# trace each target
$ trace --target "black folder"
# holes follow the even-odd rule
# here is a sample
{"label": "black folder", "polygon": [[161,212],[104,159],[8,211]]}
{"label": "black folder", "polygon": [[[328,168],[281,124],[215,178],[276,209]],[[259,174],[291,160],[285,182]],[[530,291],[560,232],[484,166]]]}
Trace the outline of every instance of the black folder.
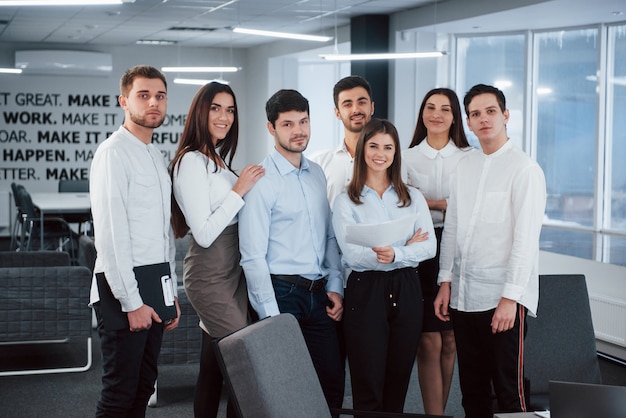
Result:
{"label": "black folder", "polygon": [[[164,323],[177,317],[176,307],[173,301],[174,297],[173,288],[176,284],[172,282],[169,263],[159,263],[150,265],[138,266],[133,269],[138,288],[144,304],[152,307]],[[122,311],[120,302],[115,298],[103,273],[97,273],[96,278],[100,299],[100,311],[103,323],[103,327],[107,330],[129,329],[127,313]]]}

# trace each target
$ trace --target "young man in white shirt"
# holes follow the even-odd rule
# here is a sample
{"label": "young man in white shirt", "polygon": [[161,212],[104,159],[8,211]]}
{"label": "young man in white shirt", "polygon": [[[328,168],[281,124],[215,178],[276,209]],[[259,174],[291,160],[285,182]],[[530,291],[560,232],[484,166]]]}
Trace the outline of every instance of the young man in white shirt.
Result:
{"label": "young man in white shirt", "polygon": [[[124,124],[98,147],[92,162],[90,176],[90,195],[97,255],[94,270],[90,301],[96,313],[101,344],[103,367],[103,387],[97,406],[96,417],[126,416],[143,416],[157,377],[157,360],[161,345],[163,332],[177,327],[180,313],[176,296],[175,253],[174,239],[170,223],[171,183],[162,154],[151,143],[153,130],[161,125],[166,115],[167,101],[166,77],[154,67],[137,66],[126,71],[120,80],[121,93],[118,99],[125,114]],[[139,292],[134,267],[169,263],[177,317],[165,323],[150,305],[145,304]],[[113,310],[104,310],[105,302],[114,299],[118,302]],[[113,296],[107,299],[102,290]],[[121,322],[111,320],[119,317],[123,318]]]}
{"label": "young man in white shirt", "polygon": [[[344,128],[344,141],[334,149],[321,151],[312,155],[310,159],[320,165],[323,169],[327,184],[327,197],[332,211],[335,198],[345,190],[353,176],[354,157],[357,142],[363,128],[371,119],[374,112],[374,103],[372,99],[372,91],[369,82],[361,76],[352,75],[343,78],[336,83],[333,89],[334,110],[336,118],[342,121]],[[343,325],[343,320],[338,320],[336,326],[341,348],[341,357],[346,359]],[[344,269],[343,273],[344,287],[350,273],[350,269]]]}
{"label": "young man in white shirt", "polygon": [[335,115],[342,123],[344,127],[344,141],[337,148],[316,153],[311,156],[311,160],[319,164],[324,171],[327,181],[327,194],[331,209],[337,195],[344,191],[352,176],[354,155],[358,138],[365,124],[370,121],[374,111],[374,104],[370,85],[367,80],[359,76],[349,76],[342,79],[335,84],[333,91],[333,97],[335,105]]}
{"label": "young man in white shirt", "polygon": [[527,411],[524,397],[523,348],[527,313],[535,317],[538,300],[538,269],[539,239],[545,207],[546,197],[545,177],[539,165],[521,150],[516,149],[508,138],[506,128],[509,117],[503,92],[494,87],[480,84],[471,88],[465,95],[464,102],[468,125],[478,138],[483,152],[472,153],[460,161],[451,182],[451,191],[441,246],[439,281],[440,288],[434,303],[435,313],[442,320],[452,320],[456,340],[460,382],[466,418],[485,418],[493,416],[492,384],[501,412],[516,412]]}

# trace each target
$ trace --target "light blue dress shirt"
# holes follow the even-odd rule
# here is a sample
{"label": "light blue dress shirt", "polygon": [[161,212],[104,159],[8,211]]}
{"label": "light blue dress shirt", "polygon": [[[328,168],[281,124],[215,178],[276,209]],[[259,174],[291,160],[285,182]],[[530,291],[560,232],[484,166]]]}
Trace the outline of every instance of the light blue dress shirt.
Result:
{"label": "light blue dress shirt", "polygon": [[326,180],[321,167],[302,156],[300,170],[295,167],[277,151],[273,150],[262,163],[266,173],[245,196],[245,205],[239,213],[239,228],[241,263],[246,276],[250,302],[261,318],[280,314],[269,274],[299,275],[314,280],[324,277],[328,279],[325,289],[343,295],[343,286],[340,257],[331,221],[330,209],[326,195]]}
{"label": "light blue dress shirt", "polygon": [[[335,199],[333,210],[333,225],[339,245],[342,251],[342,262],[345,267],[355,271],[389,271],[406,267],[417,267],[419,262],[433,258],[436,253],[436,238],[430,212],[426,201],[420,192],[412,187],[408,187],[411,198],[410,206],[398,207],[398,197],[392,185],[383,193],[382,198],[371,188],[364,186],[361,196],[362,204],[358,205],[351,201],[346,191]],[[395,255],[394,262],[387,264],[378,263],[376,253],[370,248],[358,245],[346,243],[346,225],[363,224],[377,224],[402,218],[409,215],[417,215],[413,229],[406,231],[406,236],[391,245],[394,250]],[[415,242],[408,246],[404,245],[420,227],[422,232],[428,232],[428,240],[421,242]]]}

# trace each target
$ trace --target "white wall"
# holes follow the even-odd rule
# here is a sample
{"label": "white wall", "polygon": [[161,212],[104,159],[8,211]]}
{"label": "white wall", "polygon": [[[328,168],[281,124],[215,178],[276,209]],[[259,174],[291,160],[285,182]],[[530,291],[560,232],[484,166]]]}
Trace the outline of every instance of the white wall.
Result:
{"label": "white wall", "polygon": [[[0,190],[9,190],[11,182],[21,183],[30,191],[56,191],[59,178],[86,178],[92,155],[98,144],[123,123],[123,112],[117,103],[120,76],[127,68],[137,64],[146,64],[156,66],[175,65],[182,59],[186,64],[193,65],[192,60],[206,65],[218,60],[221,50],[184,49],[161,47],[130,47],[108,49],[113,57],[113,71],[106,77],[0,75],[0,152],[3,158],[3,163],[0,169]],[[172,75],[168,75],[168,107],[167,116],[163,126],[155,131],[161,142],[156,144],[167,157],[171,158],[177,146],[178,136],[182,131],[189,105],[199,87],[174,84]],[[239,101],[245,103],[247,99],[244,76],[238,73],[228,76]],[[242,120],[246,117],[245,105],[241,110]],[[28,49],[23,45],[16,45],[14,49]]]}

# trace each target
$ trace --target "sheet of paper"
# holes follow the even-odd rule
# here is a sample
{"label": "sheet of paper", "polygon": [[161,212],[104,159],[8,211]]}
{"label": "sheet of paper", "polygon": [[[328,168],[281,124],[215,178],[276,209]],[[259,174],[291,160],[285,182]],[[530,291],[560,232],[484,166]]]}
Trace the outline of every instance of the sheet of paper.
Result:
{"label": "sheet of paper", "polygon": [[414,224],[418,214],[414,214],[394,220],[385,222],[378,224],[358,224],[346,226],[346,242],[352,244],[364,246],[369,248],[387,246],[400,240],[405,239],[410,236],[407,231],[413,232]]}

